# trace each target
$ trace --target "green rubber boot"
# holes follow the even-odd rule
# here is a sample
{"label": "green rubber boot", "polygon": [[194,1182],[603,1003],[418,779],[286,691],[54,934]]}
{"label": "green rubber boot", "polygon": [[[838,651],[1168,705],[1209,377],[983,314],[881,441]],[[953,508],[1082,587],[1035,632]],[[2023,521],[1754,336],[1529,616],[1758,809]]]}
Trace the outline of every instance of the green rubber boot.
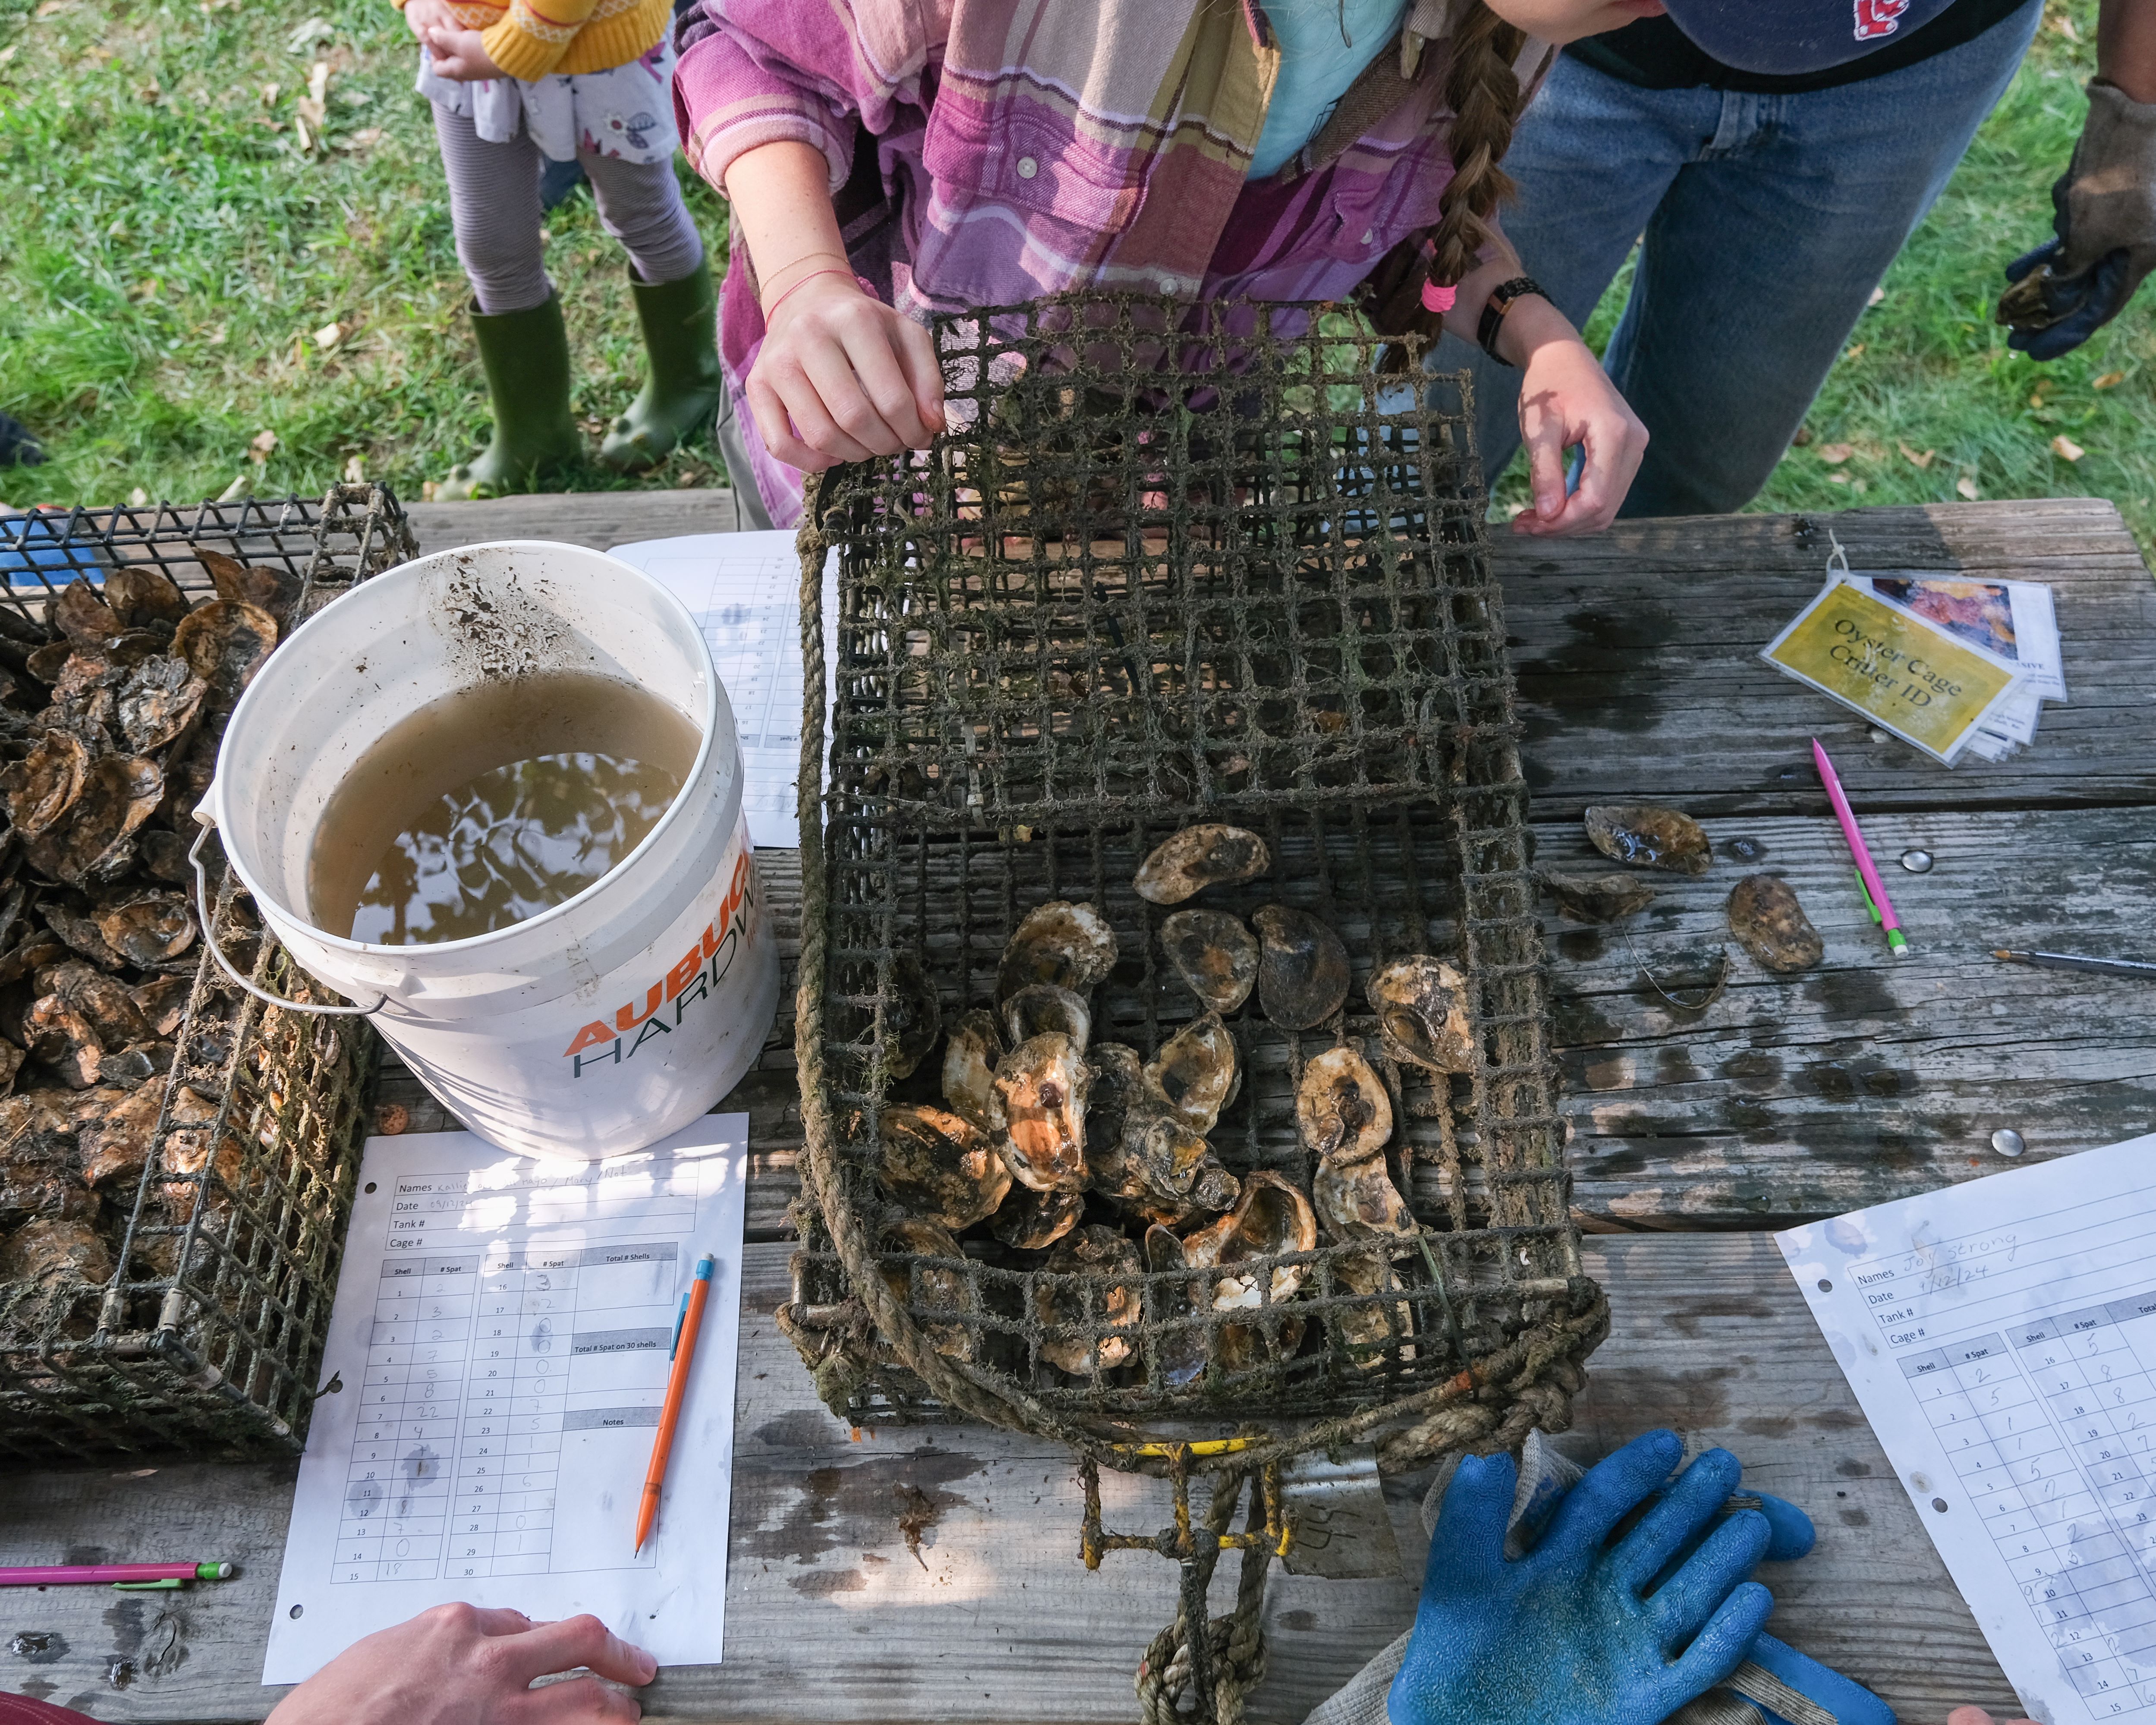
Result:
{"label": "green rubber boot", "polygon": [[436,488],[437,501],[476,499],[521,492],[573,465],[584,454],[584,441],[570,410],[570,354],[558,295],[551,295],[540,306],[495,316],[473,311],[470,316],[493,408],[494,433],[490,446],[469,464],[458,464]]}
{"label": "green rubber boot", "polygon": [[656,285],[641,282],[631,268],[630,282],[650,367],[649,379],[630,408],[614,421],[598,457],[603,465],[621,472],[648,470],[710,425],[724,396],[716,341],[716,300],[707,259],[685,279]]}

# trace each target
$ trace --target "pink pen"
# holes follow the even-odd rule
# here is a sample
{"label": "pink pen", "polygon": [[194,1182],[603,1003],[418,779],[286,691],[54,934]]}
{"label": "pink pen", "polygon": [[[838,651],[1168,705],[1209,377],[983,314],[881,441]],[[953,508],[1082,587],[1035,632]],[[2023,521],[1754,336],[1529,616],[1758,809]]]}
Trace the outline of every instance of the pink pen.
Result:
{"label": "pink pen", "polygon": [[1881,924],[1891,950],[1897,958],[1910,956],[1912,952],[1835,770],[1821,744],[1814,737],[1812,746],[1818,773],[1855,860],[1871,917]]}
{"label": "pink pen", "polygon": [[176,1586],[187,1580],[224,1580],[237,1574],[237,1566],[227,1562],[0,1567],[0,1586],[106,1584],[126,1587]]}

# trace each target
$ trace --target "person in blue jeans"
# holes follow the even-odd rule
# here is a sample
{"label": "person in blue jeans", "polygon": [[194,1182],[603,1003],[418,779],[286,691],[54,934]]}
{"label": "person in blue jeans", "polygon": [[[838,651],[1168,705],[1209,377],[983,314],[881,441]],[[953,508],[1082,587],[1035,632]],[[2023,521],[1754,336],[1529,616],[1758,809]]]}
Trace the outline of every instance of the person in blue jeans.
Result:
{"label": "person in blue jeans", "polygon": [[[1568,47],[1521,123],[1504,164],[1519,187],[1502,223],[1537,290],[1582,327],[1638,240],[1640,262],[1604,366],[1650,434],[1643,464],[1620,514],[1630,517],[1732,512],[1754,497],[1786,449],[1881,278],[1953,174],[1980,123],[2006,90],[2042,17],[2043,0],[1636,0],[1640,22]],[[2008,267],[2013,345],[2045,360],[2070,349],[2119,311],[2156,258],[2156,6],[2148,0],[2104,0],[2088,129],[2054,194],[2056,239]],[[1430,364],[1474,372],[1483,469],[1494,482],[1517,449],[1518,373],[1450,336]],[[1537,494],[1561,480],[1546,459],[1532,478]]]}

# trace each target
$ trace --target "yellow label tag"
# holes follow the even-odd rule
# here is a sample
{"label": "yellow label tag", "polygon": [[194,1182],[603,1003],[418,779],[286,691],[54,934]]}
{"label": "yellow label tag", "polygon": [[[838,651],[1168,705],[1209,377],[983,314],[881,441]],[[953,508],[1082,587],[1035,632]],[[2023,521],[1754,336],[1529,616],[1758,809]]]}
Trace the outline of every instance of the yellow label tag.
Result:
{"label": "yellow label tag", "polygon": [[2017,680],[2017,669],[2010,662],[1967,644],[1848,581],[1831,583],[1761,655],[1772,664],[1875,719],[1879,724],[1944,761],[1950,758],[1988,711]]}

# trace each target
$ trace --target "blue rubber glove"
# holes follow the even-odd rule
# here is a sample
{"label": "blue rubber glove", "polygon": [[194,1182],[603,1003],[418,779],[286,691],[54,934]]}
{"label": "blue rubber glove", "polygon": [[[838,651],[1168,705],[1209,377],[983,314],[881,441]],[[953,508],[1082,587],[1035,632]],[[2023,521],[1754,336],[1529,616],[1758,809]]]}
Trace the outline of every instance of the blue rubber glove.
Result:
{"label": "blue rubber glove", "polygon": [[[1537,1543],[1517,1562],[1502,1555],[1517,1475],[1510,1456],[1463,1459],[1446,1493],[1430,1550],[1414,1630],[1387,1699],[1391,1725],[1652,1725],[1728,1676],[1742,1661],[1774,1605],[1766,1588],[1744,1579],[1768,1551],[1773,1534],[1767,1517],[1753,1510],[1722,1513],[1741,1473],[1737,1459],[1722,1449],[1704,1453],[1669,1485],[1683,1447],[1672,1431],[1648,1432],[1597,1465],[1562,1497]],[[1661,1496],[1614,1544],[1605,1543],[1634,1510],[1660,1491]]]}

